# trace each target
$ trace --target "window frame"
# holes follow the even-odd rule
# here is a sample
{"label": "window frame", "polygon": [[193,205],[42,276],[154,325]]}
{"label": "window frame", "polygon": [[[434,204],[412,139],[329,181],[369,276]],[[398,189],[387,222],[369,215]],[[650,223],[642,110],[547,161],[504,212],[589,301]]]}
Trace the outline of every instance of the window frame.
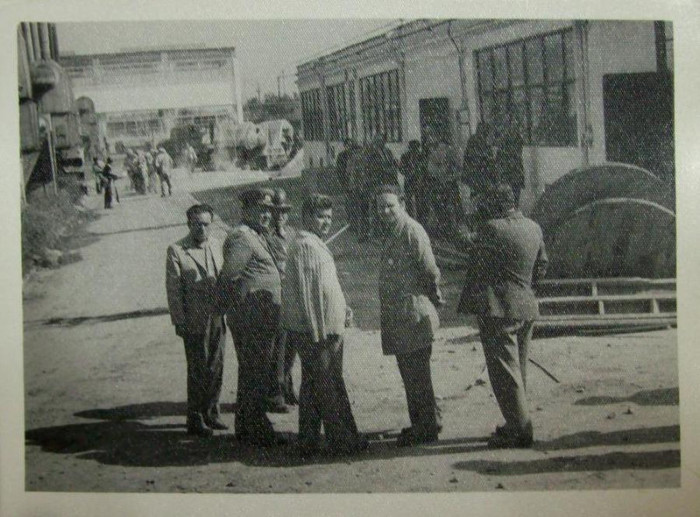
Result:
{"label": "window frame", "polygon": [[[476,71],[477,96],[479,104],[479,117],[482,122],[494,123],[499,113],[521,113],[516,107],[521,103],[515,103],[516,93],[519,97],[524,93],[523,111],[525,120],[520,122],[524,145],[546,147],[575,147],[578,143],[578,128],[575,96],[577,87],[576,81],[575,54],[568,45],[575,45],[573,28],[569,27],[474,50],[474,60]],[[558,37],[559,78],[553,76],[554,69],[548,59],[546,41]],[[502,52],[505,57],[505,85],[496,85],[496,52]],[[512,59],[519,59],[522,78],[514,79]],[[541,99],[538,110],[532,104],[537,98]],[[498,102],[499,97],[504,99],[502,104]],[[533,77],[535,72],[542,77]]]}
{"label": "window frame", "polygon": [[377,133],[385,133],[387,142],[398,143],[402,141],[402,131],[401,94],[399,72],[398,68],[359,78],[360,98],[364,141],[370,141]]}

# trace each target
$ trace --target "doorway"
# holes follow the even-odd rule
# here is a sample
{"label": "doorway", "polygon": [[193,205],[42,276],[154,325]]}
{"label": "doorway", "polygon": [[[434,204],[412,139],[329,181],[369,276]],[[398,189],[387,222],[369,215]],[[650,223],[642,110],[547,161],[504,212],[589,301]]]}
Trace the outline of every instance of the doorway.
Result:
{"label": "doorway", "polygon": [[425,144],[427,135],[432,134],[439,140],[444,140],[451,143],[451,136],[449,102],[448,98],[444,97],[437,98],[419,99],[419,118],[421,137],[421,142]]}

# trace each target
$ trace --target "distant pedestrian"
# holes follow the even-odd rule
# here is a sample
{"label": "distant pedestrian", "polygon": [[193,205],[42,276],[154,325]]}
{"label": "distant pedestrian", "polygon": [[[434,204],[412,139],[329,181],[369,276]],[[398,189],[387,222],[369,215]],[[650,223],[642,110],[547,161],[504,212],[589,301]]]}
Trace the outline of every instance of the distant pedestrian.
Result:
{"label": "distant pedestrian", "polygon": [[380,320],[382,350],[385,355],[395,355],[405,390],[411,426],[404,429],[396,443],[400,446],[412,446],[437,440],[440,427],[439,412],[435,399],[430,368],[430,360],[434,336],[440,324],[436,308],[444,303],[439,285],[440,272],[436,264],[429,238],[423,227],[406,213],[403,195],[398,185],[382,186],[377,195],[379,214],[386,229],[386,238],[382,245],[379,279]]}
{"label": "distant pedestrian", "polygon": [[99,164],[98,157],[93,157],[93,162],[91,167],[91,171],[95,182],[95,189],[97,194],[100,194],[102,191],[101,172],[103,167]]}
{"label": "distant pedestrian", "polygon": [[[101,186],[104,192],[104,209],[113,209],[113,195],[115,188],[114,182],[120,177],[112,172],[112,162],[111,157],[108,157],[104,166],[100,174],[101,176]],[[117,202],[118,200],[118,193],[117,195]]]}
{"label": "distant pedestrian", "polygon": [[157,156],[155,158],[155,171],[160,181],[161,193],[161,197],[165,197],[165,185],[168,185],[168,195],[172,197],[172,186],[170,178],[170,174],[173,166],[173,160],[163,147],[159,147]]}
{"label": "distant pedestrian", "polygon": [[225,342],[225,327],[223,316],[214,314],[217,276],[222,267],[223,259],[221,242],[210,236],[213,211],[209,204],[192,205],[187,211],[188,235],[168,248],[166,264],[166,290],[170,315],[176,334],[184,340],[187,366],[187,433],[199,436],[211,436],[214,430],[224,430],[228,428],[220,419],[219,400],[222,384]]}
{"label": "distant pedestrian", "polygon": [[[270,366],[270,391],[267,398],[267,406],[270,411],[287,413],[287,405],[296,405],[298,401],[294,391],[291,371],[295,360],[296,352],[288,340],[286,331],[280,326],[272,352]],[[281,188],[275,188],[272,199],[273,203],[271,224],[266,236],[271,252],[277,266],[282,283],[285,278],[289,247],[295,239],[297,234],[296,230],[288,225],[289,211],[293,208],[287,201],[286,192]]]}
{"label": "distant pedestrian", "polygon": [[190,173],[194,172],[197,162],[197,155],[195,150],[193,146],[188,143],[186,149],[186,160],[189,166]]}
{"label": "distant pedestrian", "polygon": [[458,224],[462,216],[462,210],[459,183],[461,168],[460,158],[456,150],[450,143],[443,139],[435,142],[428,146],[426,162],[426,175],[431,184],[433,212],[437,221],[437,236],[446,239],[450,239],[458,233]]}
{"label": "distant pedestrian", "polygon": [[283,325],[288,331],[288,340],[300,355],[302,368],[299,415],[299,446],[301,454],[312,454],[319,451],[322,425],[331,453],[350,454],[366,450],[369,442],[358,433],[343,377],[343,340],[344,330],[349,321],[349,313],[338,277],[333,257],[323,240],[330,230],[332,219],[332,199],[314,193],[302,206],[302,219],[303,229],[290,249],[286,275],[283,285]]}
{"label": "distant pedestrian", "polygon": [[493,131],[487,123],[482,121],[478,124],[475,132],[469,139],[464,151],[462,180],[470,188],[470,200],[473,210],[477,210],[481,199],[486,191],[497,182],[493,150]]}
{"label": "distant pedestrian", "polygon": [[367,191],[367,186],[365,162],[365,152],[361,147],[356,146],[348,150],[347,159],[347,163],[345,169],[345,175],[347,187],[346,194],[346,209],[351,231],[355,234],[359,241],[363,241],[367,239],[370,227],[370,199],[372,194]]}
{"label": "distant pedestrian", "polygon": [[425,162],[419,140],[411,140],[408,144],[408,150],[401,156],[400,163],[400,169],[405,178],[404,187],[407,214],[416,219],[423,225],[427,224],[427,216],[429,209],[422,193],[426,189],[425,180]]}
{"label": "distant pedestrian", "polygon": [[517,208],[520,203],[520,194],[525,185],[525,174],[522,159],[523,139],[517,126],[510,119],[506,126],[500,130],[495,143],[496,147],[496,153],[494,163],[495,174],[500,182],[504,182],[511,186],[514,195],[515,205]]}
{"label": "distant pedestrian", "polygon": [[476,315],[491,385],[506,425],[497,427],[488,444],[493,448],[531,447],[533,441],[533,429],[526,401],[526,377],[529,346],[535,320],[538,316],[538,304],[531,286],[546,275],[547,259],[541,230],[538,224],[522,215],[516,208],[512,188],[506,182],[487,190],[483,206],[486,221],[478,228],[474,246],[457,312]]}

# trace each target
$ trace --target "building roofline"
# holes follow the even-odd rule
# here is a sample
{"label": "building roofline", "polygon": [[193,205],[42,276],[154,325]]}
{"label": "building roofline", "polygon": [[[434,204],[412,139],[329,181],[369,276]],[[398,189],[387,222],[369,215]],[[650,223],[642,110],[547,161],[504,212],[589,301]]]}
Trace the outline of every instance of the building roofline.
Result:
{"label": "building roofline", "polygon": [[78,53],[70,51],[62,51],[60,57],[61,61],[65,60],[91,58],[109,57],[113,59],[120,56],[129,57],[137,55],[186,52],[211,51],[228,51],[235,52],[235,46],[217,46],[195,45],[175,45],[167,46],[139,47],[131,49],[125,48],[115,52],[85,53]]}

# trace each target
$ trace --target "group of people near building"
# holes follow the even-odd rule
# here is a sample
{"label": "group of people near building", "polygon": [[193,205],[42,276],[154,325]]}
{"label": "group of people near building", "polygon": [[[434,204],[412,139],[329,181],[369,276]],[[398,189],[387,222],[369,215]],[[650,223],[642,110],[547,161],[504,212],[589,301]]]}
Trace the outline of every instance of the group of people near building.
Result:
{"label": "group of people near building", "polygon": [[[187,363],[187,433],[205,437],[227,427],[218,414],[227,327],[233,339],[238,362],[235,436],[243,443],[264,447],[286,443],[266,415],[278,404],[296,403],[290,369],[296,354],[300,357],[302,374],[299,396],[299,425],[297,448],[303,455],[360,453],[369,447],[369,441],[358,431],[343,377],[344,333],[352,318],[335,265],[333,255],[326,242],[333,220],[333,199],[316,193],[306,197],[301,207],[301,228],[293,232],[285,223],[290,207],[282,189],[253,188],[240,194],[241,221],[222,243],[210,236],[214,213],[210,206],[198,203],[187,211],[189,234],[167,249],[166,284],[170,314],[176,332],[184,341]],[[484,190],[480,205],[482,223],[472,237],[470,264],[457,311],[477,315],[491,384],[505,420],[488,441],[491,448],[528,447],[533,443],[533,432],[525,397],[527,352],[538,307],[531,285],[545,273],[547,260],[540,228],[517,210],[512,187],[502,181]],[[383,226],[378,288],[380,306],[382,353],[395,356],[404,387],[410,424],[397,437],[398,446],[413,446],[437,441],[443,426],[434,396],[430,358],[439,320],[437,308],[445,304],[440,287],[440,276],[429,237],[422,224],[407,213],[403,188],[393,181],[377,185],[371,195],[376,224]],[[325,431],[326,448],[322,449],[321,428]]]}
{"label": "group of people near building", "polygon": [[460,223],[465,222],[460,183],[468,185],[472,204],[475,208],[487,187],[502,183],[509,183],[514,193],[517,206],[525,181],[522,159],[523,140],[516,125],[509,123],[494,126],[481,121],[475,133],[467,142],[462,160],[458,149],[446,139],[428,131],[422,144],[417,140],[410,140],[407,149],[398,162],[386,147],[385,139],[379,134],[367,145],[361,147],[351,139],[346,139],[342,150],[336,160],[336,169],[339,181],[346,194],[348,213],[352,229],[357,232],[362,240],[366,239],[375,226],[372,193],[380,184],[403,184],[408,212],[436,237],[448,240],[456,235]]}
{"label": "group of people near building", "polygon": [[166,185],[168,194],[172,196],[172,185],[170,176],[173,165],[173,160],[167,152],[164,147],[159,147],[155,152],[149,151],[127,149],[124,165],[130,181],[130,185],[131,189],[139,194],[145,194],[150,193],[155,195],[158,191],[158,184],[160,184],[161,197],[166,197]]}

